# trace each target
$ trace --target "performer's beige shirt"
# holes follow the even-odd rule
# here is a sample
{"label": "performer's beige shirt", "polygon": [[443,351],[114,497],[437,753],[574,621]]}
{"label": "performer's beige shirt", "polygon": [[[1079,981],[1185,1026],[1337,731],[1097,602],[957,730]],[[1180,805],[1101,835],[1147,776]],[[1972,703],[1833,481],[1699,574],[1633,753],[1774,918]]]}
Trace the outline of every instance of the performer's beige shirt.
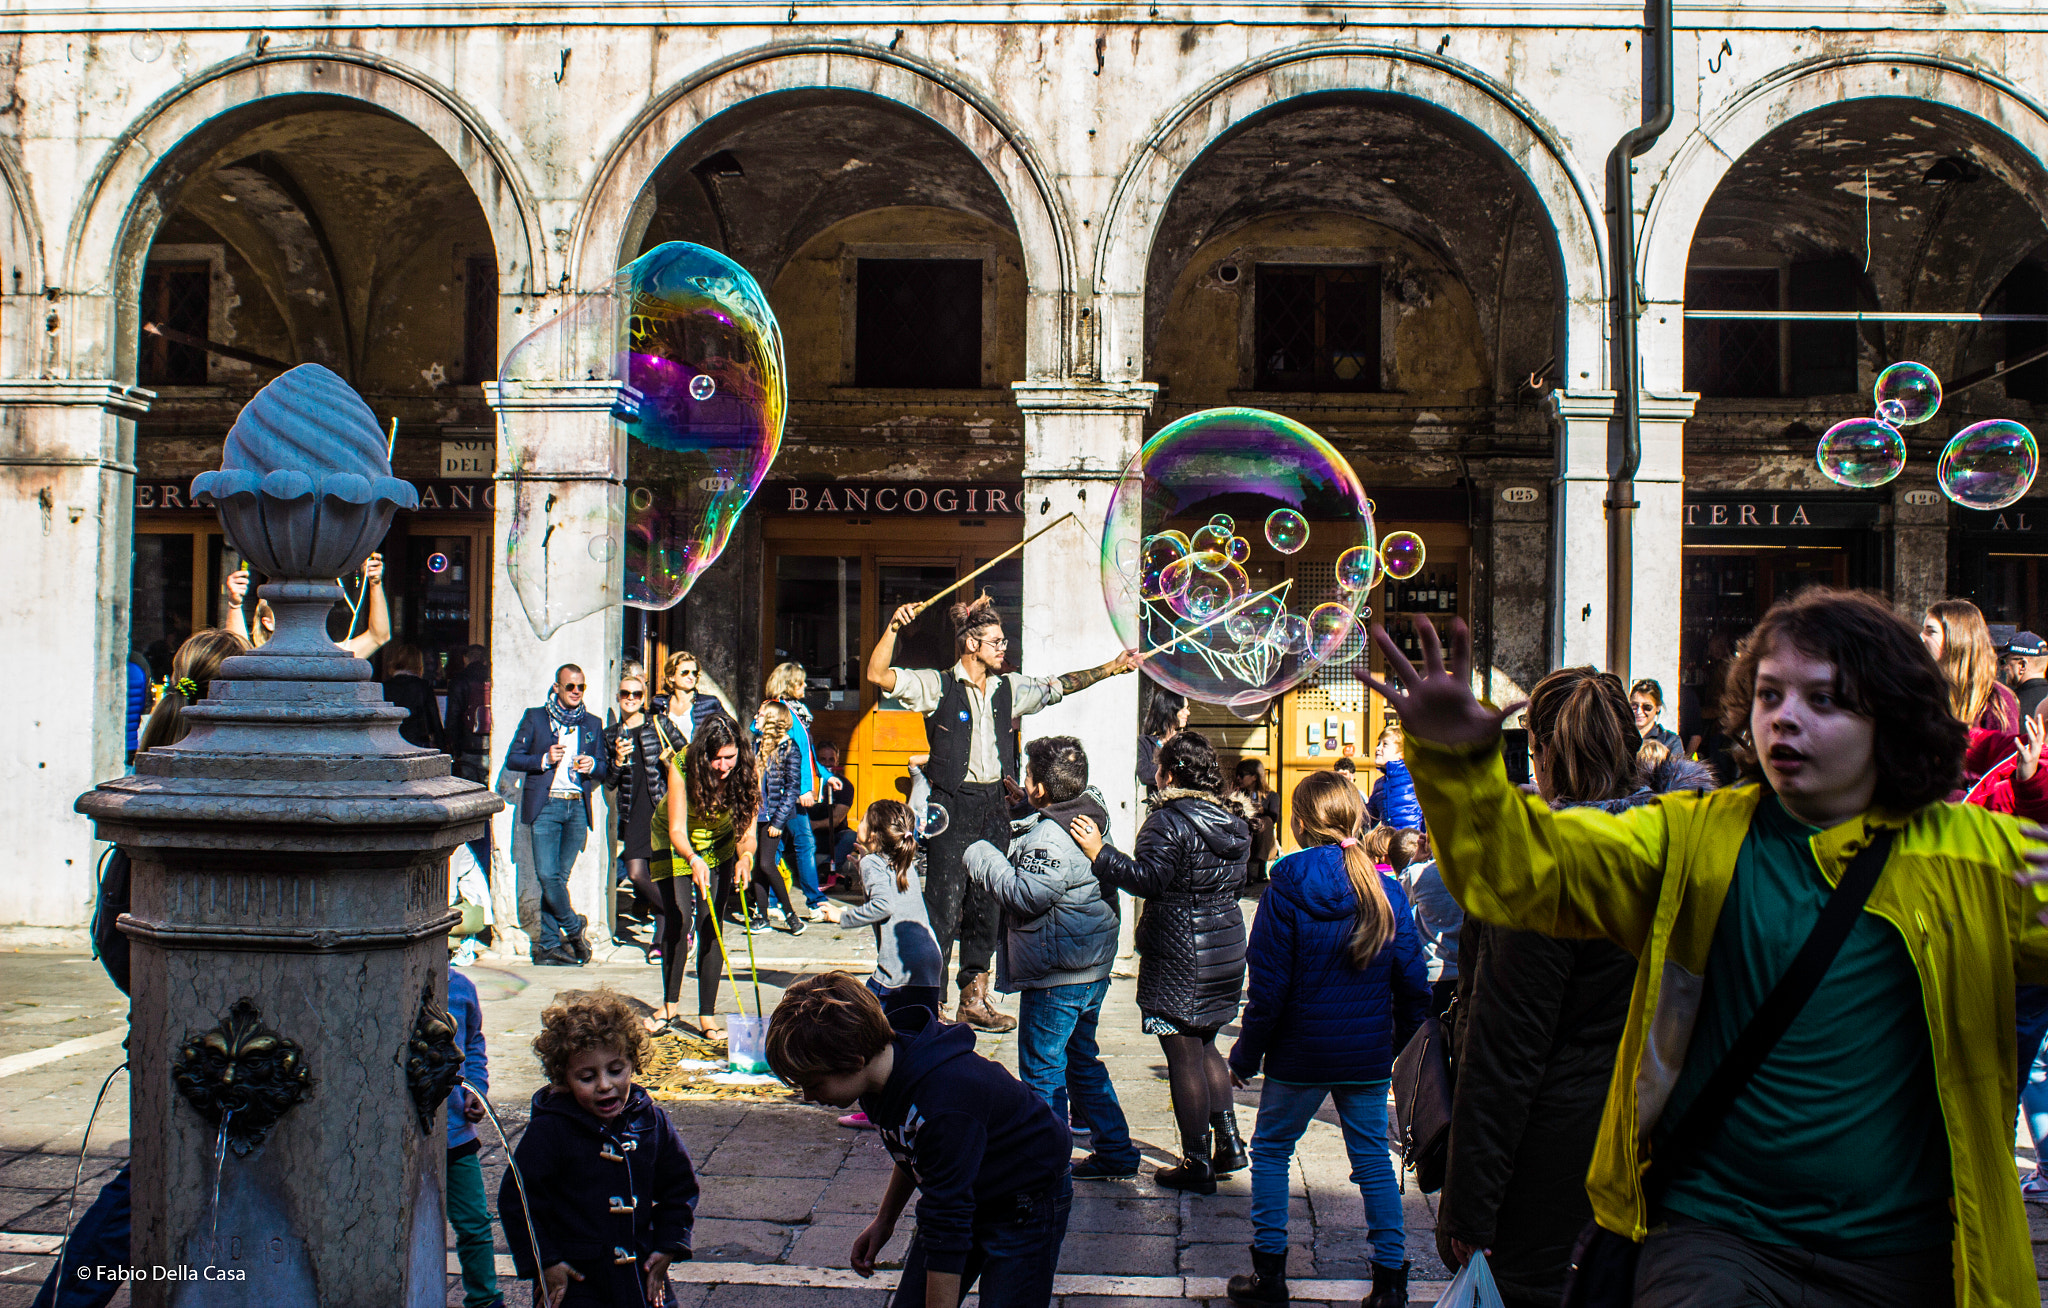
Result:
{"label": "performer's beige shirt", "polygon": [[[971,716],[971,731],[965,780],[972,783],[994,783],[1003,779],[988,692],[977,688],[967,678],[960,663],[952,669],[966,696]],[[938,705],[944,691],[940,670],[892,668],[896,681],[892,697],[909,710],[928,716]],[[1002,674],[1009,684],[1013,717],[1019,718],[1061,701],[1064,695],[1057,681],[1035,678],[1019,673]]]}

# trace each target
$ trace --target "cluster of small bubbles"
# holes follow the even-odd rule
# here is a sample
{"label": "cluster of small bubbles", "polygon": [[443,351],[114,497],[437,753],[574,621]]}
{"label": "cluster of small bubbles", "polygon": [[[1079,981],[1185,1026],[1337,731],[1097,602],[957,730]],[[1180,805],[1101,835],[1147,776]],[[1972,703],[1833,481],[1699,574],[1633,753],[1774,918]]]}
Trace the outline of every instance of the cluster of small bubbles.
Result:
{"label": "cluster of small bubbles", "polygon": [[1291,555],[1297,553],[1307,544],[1309,536],[1309,525],[1299,512],[1292,509],[1277,509],[1267,516],[1264,529],[1267,542],[1279,553]]}
{"label": "cluster of small bubbles", "polygon": [[1991,510],[2005,508],[2023,497],[2031,487],[2038,468],[2039,450],[2034,436],[2024,425],[2003,418],[1976,423],[1955,434],[1944,449],[1937,466],[1937,485],[1954,502],[1968,509]]}
{"label": "cluster of small bubbles", "polygon": [[1155,681],[1190,698],[1258,717],[1272,700],[1314,673],[1329,654],[1341,650],[1366,597],[1361,587],[1346,588],[1333,603],[1313,607],[1288,572],[1312,536],[1328,554],[1378,555],[1367,497],[1349,465],[1321,436],[1289,418],[1253,409],[1222,409],[1193,414],[1168,425],[1150,438],[1120,479],[1107,507],[1101,568],[1105,601],[1124,647],[1146,655],[1145,672]]}
{"label": "cluster of small bubbles", "polygon": [[1420,573],[1426,561],[1426,552],[1423,540],[1413,532],[1395,532],[1386,537],[1380,549],[1380,562],[1386,576],[1393,580],[1407,580]]}
{"label": "cluster of small bubbles", "polygon": [[1905,467],[1907,452],[1900,428],[1926,422],[1938,412],[1943,396],[1940,380],[1932,370],[1917,362],[1895,362],[1881,372],[1873,385],[1874,416],[1850,419],[1831,426],[1822,436],[1816,448],[1816,463],[1823,475],[1838,484],[1859,489],[1875,488],[1894,480]]}
{"label": "cluster of small bubbles", "polygon": [[[622,582],[625,604],[658,611],[677,604],[718,557],[779,450],[788,399],[782,338],[765,296],[751,275],[720,253],[691,243],[672,242],[659,245],[619,271],[609,289],[581,298],[516,344],[500,370],[498,390],[515,498],[506,566],[537,633],[544,638],[561,625],[604,608]],[[622,502],[608,499],[601,484],[567,492],[550,474],[546,451],[556,442],[553,398],[596,383],[614,386],[613,417],[629,436],[629,488]],[[589,563],[572,565],[563,546],[580,540]]]}

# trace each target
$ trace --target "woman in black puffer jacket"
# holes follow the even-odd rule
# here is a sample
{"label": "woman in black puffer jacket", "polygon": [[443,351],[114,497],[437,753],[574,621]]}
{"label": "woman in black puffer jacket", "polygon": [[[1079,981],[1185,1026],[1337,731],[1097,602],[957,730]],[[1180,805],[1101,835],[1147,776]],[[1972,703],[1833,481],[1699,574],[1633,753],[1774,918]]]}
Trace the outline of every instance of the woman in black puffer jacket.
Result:
{"label": "woman in black puffer jacket", "polygon": [[1152,809],[1129,856],[1103,844],[1100,830],[1088,818],[1076,818],[1070,829],[1100,881],[1146,901],[1136,934],[1141,959],[1137,995],[1146,1031],[1159,1037],[1166,1056],[1175,1114],[1183,1145],[1182,1166],[1157,1172],[1159,1185],[1213,1195],[1218,1174],[1244,1169],[1249,1164],[1236,1123],[1228,1066],[1213,1044],[1218,1030],[1237,1016],[1245,971],[1246,932],[1239,902],[1251,846],[1250,829],[1218,797],[1221,778],[1213,748],[1201,733],[1184,732],[1167,741],[1158,754],[1160,788],[1148,802]]}

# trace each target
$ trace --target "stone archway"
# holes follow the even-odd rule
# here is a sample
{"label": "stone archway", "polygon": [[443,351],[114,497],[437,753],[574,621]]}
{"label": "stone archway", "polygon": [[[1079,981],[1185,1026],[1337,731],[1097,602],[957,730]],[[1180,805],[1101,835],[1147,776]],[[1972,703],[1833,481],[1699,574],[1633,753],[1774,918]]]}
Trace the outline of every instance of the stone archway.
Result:
{"label": "stone archway", "polygon": [[1683,304],[1695,233],[1718,188],[1740,160],[1769,136],[1806,115],[1859,100],[1896,99],[1924,101],[1947,118],[1966,120],[1980,129],[1991,166],[2048,218],[2048,109],[2016,88],[1974,70],[1926,56],[1869,52],[1793,65],[1757,81],[1732,98],[1679,143],[1650,196],[1640,242],[1639,278],[1646,304],[1642,330],[1645,389],[1674,392],[1683,389],[1684,347]]}
{"label": "stone archway", "polygon": [[1565,377],[1606,376],[1601,324],[1606,292],[1604,241],[1598,196],[1535,111],[1475,70],[1410,48],[1355,44],[1298,50],[1230,71],[1164,115],[1116,184],[1096,247],[1096,283],[1104,318],[1100,349],[1105,376],[1136,377],[1142,373],[1146,280],[1151,248],[1179,182],[1209,148],[1248,120],[1298,98],[1342,91],[1412,98],[1455,116],[1489,141],[1525,176],[1556,237],[1564,285],[1566,357],[1557,362]]}
{"label": "stone archway", "polygon": [[[17,314],[29,314],[45,283],[45,259],[41,226],[32,199],[27,175],[10,143],[0,142],[0,303],[9,306],[0,315],[11,322]],[[36,371],[35,342],[41,335],[11,326],[0,334],[0,377],[26,377]]]}
{"label": "stone archway", "polygon": [[468,180],[495,242],[500,287],[532,291],[544,282],[546,250],[536,202],[505,147],[472,109],[416,72],[356,52],[328,50],[240,60],[206,72],[144,112],[115,142],[86,183],[66,243],[61,270],[74,299],[67,347],[75,367],[90,375],[134,376],[135,300],[151,239],[163,216],[162,197],[183,145],[228,116],[283,97],[330,97],[374,107],[424,132]]}
{"label": "stone archway", "polygon": [[573,287],[593,288],[636,253],[653,208],[649,183],[673,152],[719,115],[765,97],[795,92],[837,91],[884,100],[926,118],[959,141],[986,170],[1006,202],[1022,246],[1029,297],[1026,358],[1031,377],[1061,375],[1066,367],[1062,306],[1074,283],[1075,256],[1068,222],[1055,199],[1053,186],[1027,139],[993,105],[959,81],[882,48],[835,43],[828,47],[784,49],[747,55],[711,68],[653,104],[627,129],[601,165],[570,241],[566,267]]}

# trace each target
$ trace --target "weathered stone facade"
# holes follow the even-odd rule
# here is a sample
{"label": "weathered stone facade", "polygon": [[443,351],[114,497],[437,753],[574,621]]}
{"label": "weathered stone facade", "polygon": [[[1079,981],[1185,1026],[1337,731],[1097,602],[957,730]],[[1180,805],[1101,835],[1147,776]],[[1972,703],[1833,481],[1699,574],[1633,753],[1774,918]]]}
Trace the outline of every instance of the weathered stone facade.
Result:
{"label": "weathered stone facade", "polygon": [[[139,530],[171,522],[159,491],[211,466],[232,413],[273,371],[227,354],[175,362],[141,327],[204,286],[203,337],[258,360],[326,362],[396,422],[400,475],[435,477],[440,445],[492,429],[482,383],[518,338],[655,241],[686,238],[727,250],[767,287],[788,338],[793,404],[778,477],[849,480],[981,478],[1026,485],[1032,514],[1082,506],[1150,429],[1203,406],[1250,403],[1293,413],[1338,443],[1394,518],[1406,491],[1458,492],[1483,678],[1504,699],[1560,663],[1608,662],[1609,258],[1605,158],[1642,115],[1643,10],[1624,4],[1295,5],[791,4],[57,7],[28,0],[0,18],[0,539],[13,576],[4,610],[23,717],[3,788],[16,847],[0,890],[0,923],[62,931],[83,921],[95,848],[70,799],[121,768],[125,655],[190,620],[129,589]],[[1864,411],[1875,371],[1914,356],[1955,382],[2026,347],[2026,325],[1867,322],[1809,378],[1810,333],[1775,326],[1743,339],[1778,360],[1778,378],[1697,399],[1687,369],[1687,278],[1709,268],[1777,275],[1775,307],[2048,313],[2032,279],[2048,240],[2048,19],[2031,0],[1984,0],[1943,8],[1851,0],[1832,6],[1681,6],[1674,43],[1675,123],[1635,166],[1645,413],[1629,669],[1678,684],[1688,545],[1744,549],[1742,536],[1686,534],[1686,495],[1827,496],[1811,455],[1820,429]],[[859,385],[853,363],[850,261],[868,257],[982,259],[985,304],[979,385],[916,392]],[[1257,267],[1374,266],[1382,289],[1378,387],[1330,393],[1261,391],[1253,317]],[[1880,586],[1909,611],[1977,576],[1968,523],[1928,491],[1947,414],[1916,433],[1908,472],[1862,506],[1847,582]],[[498,722],[538,699],[554,664],[575,659],[608,688],[635,615],[612,610],[536,640],[504,571],[504,512],[475,520]],[[713,578],[683,606],[688,639],[744,709],[772,654],[761,651],[762,524],[752,513]],[[1048,539],[1025,554],[1023,649],[1039,671],[1097,662],[1116,647],[1078,542]],[[1956,415],[2044,417],[2034,390],[1994,380],[1956,397]],[[1031,724],[1038,731],[1127,719],[1136,687],[1125,681]],[[622,483],[629,471],[595,444],[561,475]],[[1800,302],[1803,270],[1830,260],[1847,299]],[[195,553],[186,574],[199,618],[218,579]],[[599,855],[580,868],[579,896],[595,897]],[[1106,741],[1098,772],[1130,773]]]}

